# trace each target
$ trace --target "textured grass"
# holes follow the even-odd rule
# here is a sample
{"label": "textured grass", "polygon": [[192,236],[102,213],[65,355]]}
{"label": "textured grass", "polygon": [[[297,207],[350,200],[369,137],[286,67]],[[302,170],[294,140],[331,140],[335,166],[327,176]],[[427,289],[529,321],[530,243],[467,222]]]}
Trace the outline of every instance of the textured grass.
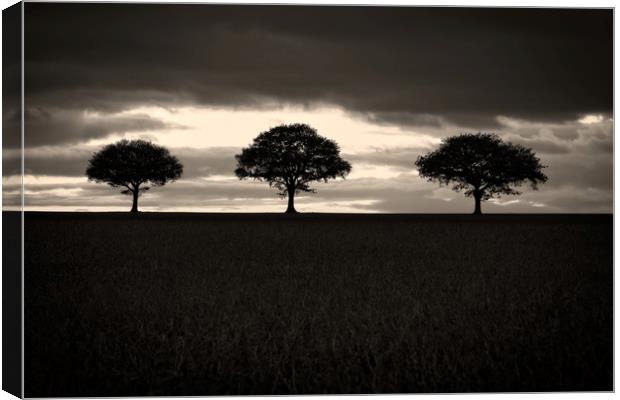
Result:
{"label": "textured grass", "polygon": [[30,214],[26,215],[25,252],[26,396],[275,394],[512,391],[612,390],[612,216],[482,216],[329,216],[145,214],[134,218],[124,214]]}

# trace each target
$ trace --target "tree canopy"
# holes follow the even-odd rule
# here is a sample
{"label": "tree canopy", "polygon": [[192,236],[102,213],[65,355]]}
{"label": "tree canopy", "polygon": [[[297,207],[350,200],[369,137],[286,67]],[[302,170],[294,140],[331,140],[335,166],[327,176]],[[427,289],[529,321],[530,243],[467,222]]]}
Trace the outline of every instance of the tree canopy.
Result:
{"label": "tree canopy", "polygon": [[517,195],[521,193],[514,188],[528,182],[533,189],[537,190],[537,185],[546,182],[548,178],[541,170],[547,166],[542,165],[533,151],[520,145],[502,141],[500,137],[494,134],[482,133],[473,134],[467,133],[444,139],[438,149],[418,158],[415,164],[418,168],[419,175],[426,178],[432,182],[437,182],[441,185],[452,185],[452,189],[458,192],[464,190],[466,196],[475,198],[475,207],[474,214],[481,214],[480,204],[482,200],[486,200],[503,195]]}
{"label": "tree canopy", "polygon": [[317,134],[316,130],[308,125],[296,123],[288,125],[280,125],[258,135],[249,147],[242,149],[241,154],[236,155],[237,167],[234,174],[241,179],[252,179],[268,182],[271,187],[275,187],[282,197],[288,196],[288,213],[296,212],[294,206],[294,195],[299,192],[316,192],[309,186],[312,181],[326,181],[340,177],[344,178],[351,171],[351,165],[340,157],[340,150],[337,143]]}
{"label": "tree canopy", "polygon": [[145,140],[122,140],[115,143],[106,145],[103,149],[95,153],[89,161],[86,173],[88,179],[100,183],[105,183],[116,188],[124,188],[121,193],[134,196],[131,212],[138,212],[138,197],[152,187],[162,186],[169,182],[174,181],[182,175],[183,166],[175,156],[170,155],[169,150]]}

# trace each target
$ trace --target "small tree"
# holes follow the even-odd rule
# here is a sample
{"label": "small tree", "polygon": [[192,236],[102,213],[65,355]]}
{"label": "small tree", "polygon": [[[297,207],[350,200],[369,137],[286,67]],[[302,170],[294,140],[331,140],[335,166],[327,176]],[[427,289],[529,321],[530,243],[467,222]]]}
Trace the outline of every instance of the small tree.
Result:
{"label": "small tree", "polygon": [[541,172],[544,167],[532,150],[519,145],[503,142],[497,135],[491,134],[477,133],[479,134],[464,134],[444,139],[438,149],[424,156],[420,156],[415,163],[421,176],[432,182],[437,182],[441,185],[453,184],[453,190],[458,191],[465,190],[465,195],[469,197],[473,196],[475,200],[474,214],[481,215],[481,201],[504,195],[516,195],[521,194],[512,187],[519,186],[525,182],[529,182],[534,190],[538,189],[536,184],[547,182],[547,176]]}
{"label": "small tree", "polygon": [[107,145],[102,149],[94,154],[90,160],[86,172],[88,179],[100,183],[106,183],[115,188],[120,187],[124,188],[121,193],[133,196],[132,213],[138,213],[138,197],[152,187],[162,186],[169,182],[174,181],[182,175],[183,167],[177,158],[171,155],[168,149],[144,140],[122,140],[115,143]]}
{"label": "small tree", "polygon": [[339,156],[339,146],[333,141],[318,135],[315,129],[305,124],[292,124],[290,125],[280,125],[258,135],[249,147],[242,149],[242,153],[235,156],[238,165],[235,174],[241,179],[251,178],[256,180],[268,182],[270,186],[279,190],[279,196],[288,196],[288,202],[287,213],[295,213],[294,202],[294,195],[299,192],[316,192],[308,185],[313,181],[325,181],[339,177],[343,178],[351,171],[351,165]]}

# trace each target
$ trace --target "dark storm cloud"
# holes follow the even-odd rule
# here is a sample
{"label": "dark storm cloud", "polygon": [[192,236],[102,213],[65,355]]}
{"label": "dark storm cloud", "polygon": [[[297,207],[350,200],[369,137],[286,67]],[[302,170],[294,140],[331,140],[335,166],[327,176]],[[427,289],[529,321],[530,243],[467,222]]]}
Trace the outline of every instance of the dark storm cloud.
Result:
{"label": "dark storm cloud", "polygon": [[[168,129],[180,129],[184,127],[165,122],[147,115],[133,114],[104,114],[88,115],[83,111],[75,109],[69,109],[26,107],[24,114],[24,147],[34,147],[46,145],[68,145],[105,137],[111,134],[121,134],[129,132],[142,132],[146,133],[150,131]],[[21,116],[14,112],[7,112],[4,116],[7,126],[19,130]],[[11,136],[6,139],[5,148],[15,148],[20,146],[20,136]]]}
{"label": "dark storm cloud", "polygon": [[26,3],[26,104],[44,107],[115,110],[138,104],[199,104],[260,107],[270,103],[335,103],[353,112],[364,113],[375,122],[437,126],[446,123],[483,129],[498,127],[497,115],[507,115],[532,120],[570,120],[586,113],[610,113],[612,109],[612,10],[526,9],[490,9],[281,6],[77,4]]}

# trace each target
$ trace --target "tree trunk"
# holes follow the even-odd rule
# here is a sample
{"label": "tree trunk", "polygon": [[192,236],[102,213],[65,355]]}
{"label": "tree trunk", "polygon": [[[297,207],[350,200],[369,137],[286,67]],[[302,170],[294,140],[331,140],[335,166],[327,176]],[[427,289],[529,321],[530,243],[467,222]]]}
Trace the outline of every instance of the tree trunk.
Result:
{"label": "tree trunk", "polygon": [[474,192],[475,204],[475,208],[473,214],[476,215],[481,215],[481,206],[482,192],[478,191],[476,191]]}
{"label": "tree trunk", "polygon": [[288,206],[286,212],[287,213],[297,213],[294,206],[294,201],[295,189],[293,188],[289,188],[287,189],[288,195]]}
{"label": "tree trunk", "polygon": [[132,208],[130,212],[133,213],[138,213],[138,203],[139,191],[136,187],[136,189],[132,191],[133,197],[133,203]]}

